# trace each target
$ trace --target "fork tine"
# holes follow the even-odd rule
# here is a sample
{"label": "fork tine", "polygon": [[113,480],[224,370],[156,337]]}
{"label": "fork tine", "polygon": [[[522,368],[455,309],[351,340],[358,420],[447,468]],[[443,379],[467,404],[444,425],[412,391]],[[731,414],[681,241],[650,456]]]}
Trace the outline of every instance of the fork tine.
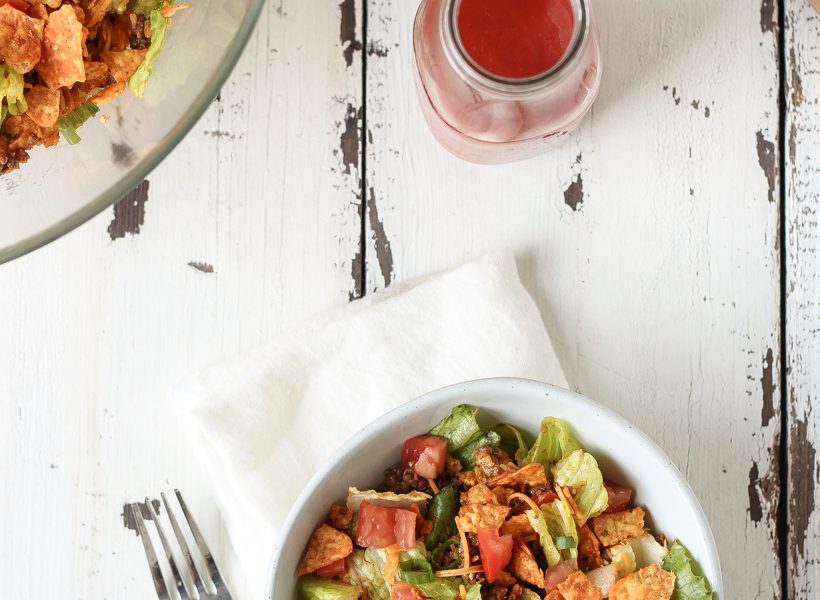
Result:
{"label": "fork tine", "polygon": [[141,510],[137,504],[131,504],[130,507],[140,538],[141,538],[151,574],[159,600],[170,600],[168,583],[159,565],[159,562],[142,516]]}
{"label": "fork tine", "polygon": [[185,502],[179,490],[175,489],[175,494],[186,519],[192,532],[197,545],[206,563],[212,581],[218,590],[224,587],[224,582],[208,547],[195,520],[189,511]]}
{"label": "fork tine", "polygon": [[199,597],[199,591],[206,595],[210,595],[207,591],[207,582],[200,571],[193,558],[186,540],[182,532],[175,514],[166,497],[164,492],[161,492],[161,497],[164,504],[173,530],[178,542],[180,549],[188,568],[189,572],[193,574],[197,591]]}
{"label": "fork tine", "polygon": [[154,522],[158,532],[161,543],[169,562],[171,570],[176,582],[177,589],[181,599],[183,596],[183,587],[187,597],[191,600],[200,600],[199,594],[195,588],[191,574],[189,569],[184,564],[181,572],[178,568],[173,554],[158,515],[152,503],[146,497],[145,502],[148,507],[151,518]]}

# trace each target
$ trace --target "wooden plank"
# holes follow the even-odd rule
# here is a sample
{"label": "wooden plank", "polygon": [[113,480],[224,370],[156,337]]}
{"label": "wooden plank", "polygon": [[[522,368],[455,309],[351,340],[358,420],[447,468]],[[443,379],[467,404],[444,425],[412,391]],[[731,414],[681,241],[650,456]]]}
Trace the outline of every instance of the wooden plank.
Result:
{"label": "wooden plank", "polygon": [[431,272],[505,245],[518,253],[520,271],[554,337],[562,364],[573,388],[620,411],[654,437],[686,474],[712,522],[723,562],[726,598],[769,599],[780,595],[780,573],[775,539],[779,472],[779,294],[777,134],[778,128],[777,3],[734,0],[711,4],[707,12],[698,0],[638,0],[625,9],[619,0],[600,0],[594,4],[603,34],[604,81],[600,99],[579,132],[552,153],[523,163],[499,167],[472,166],[452,158],[434,143],[424,124],[415,98],[411,34],[416,3],[375,0],[369,4],[367,85],[368,289]]}
{"label": "wooden plank", "polygon": [[820,441],[820,417],[816,410],[820,395],[820,238],[820,117],[820,15],[806,1],[786,0],[786,71],[788,84],[786,126],[788,149],[786,156],[786,258],[787,262],[786,347],[788,382],[788,454],[789,460],[788,519],[789,599],[816,598],[820,592],[820,489],[816,449]]}
{"label": "wooden plank", "polygon": [[[269,3],[251,43],[217,101],[182,144],[148,179],[147,195],[109,211],[50,246],[0,268],[0,473],[0,528],[4,537],[0,574],[5,596],[19,598],[145,599],[153,595],[141,545],[120,517],[123,504],[177,486],[186,494],[239,598],[260,598],[259,580],[243,589],[239,566],[232,562],[229,545],[190,447],[178,431],[167,393],[177,381],[215,361],[255,345],[317,312],[346,302],[355,288],[351,262],[360,249],[358,127],[357,115],[361,100],[360,1],[278,0]],[[142,217],[138,235],[133,225]]]}

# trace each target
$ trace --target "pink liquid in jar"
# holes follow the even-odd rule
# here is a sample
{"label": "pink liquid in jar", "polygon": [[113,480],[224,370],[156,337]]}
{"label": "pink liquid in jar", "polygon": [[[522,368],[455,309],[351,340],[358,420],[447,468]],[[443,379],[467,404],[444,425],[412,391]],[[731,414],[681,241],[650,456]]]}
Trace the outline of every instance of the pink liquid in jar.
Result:
{"label": "pink liquid in jar", "polygon": [[477,163],[503,163],[529,158],[546,150],[577,125],[593,105],[600,83],[600,49],[587,0],[423,0],[416,16],[414,36],[418,89],[423,112],[433,134],[446,149],[462,159]]}

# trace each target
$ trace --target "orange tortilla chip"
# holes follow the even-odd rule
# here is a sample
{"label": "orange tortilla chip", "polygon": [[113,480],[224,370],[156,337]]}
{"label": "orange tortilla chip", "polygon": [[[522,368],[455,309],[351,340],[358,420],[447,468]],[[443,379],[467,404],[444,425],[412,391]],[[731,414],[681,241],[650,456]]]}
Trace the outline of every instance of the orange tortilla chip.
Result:
{"label": "orange tortilla chip", "polygon": [[608,547],[615,545],[628,538],[642,535],[644,531],[644,511],[639,506],[631,510],[614,513],[605,513],[592,519],[592,529],[603,546]]}
{"label": "orange tortilla chip", "polygon": [[0,62],[5,62],[9,67],[22,74],[30,72],[41,61],[41,49],[44,33],[44,22],[39,19],[33,18],[7,4],[0,6]]}
{"label": "orange tortilla chip", "polygon": [[71,87],[77,82],[85,82],[85,71],[83,59],[83,48],[84,36],[83,27],[77,17],[77,13],[71,5],[66,4],[51,14],[44,29],[41,60],[36,68],[42,79],[49,88]]}
{"label": "orange tortilla chip", "polygon": [[25,98],[28,108],[26,115],[39,126],[46,128],[50,128],[55,126],[60,116],[60,108],[61,96],[59,91],[49,89],[41,85],[36,85],[25,93]]}
{"label": "orange tortilla chip", "polygon": [[565,600],[561,593],[556,589],[550,592],[545,598],[545,600]]}
{"label": "orange tortilla chip", "polygon": [[544,573],[538,565],[530,549],[523,543],[519,541],[514,545],[511,561],[509,565],[510,572],[521,581],[531,584],[541,589],[545,588],[545,578]]}
{"label": "orange tortilla chip", "polygon": [[80,3],[84,13],[84,24],[89,30],[100,23],[105,16],[108,8],[111,4],[111,0],[82,0]]}
{"label": "orange tortilla chip", "polygon": [[99,53],[99,58],[108,66],[115,81],[119,82],[123,82],[127,81],[143,61],[147,53],[147,49],[141,50],[132,50],[130,49],[117,52],[104,51]]}
{"label": "orange tortilla chip", "polygon": [[652,564],[615,582],[609,593],[609,600],[670,600],[674,591],[675,574],[664,570],[656,564]]}
{"label": "orange tortilla chip", "polygon": [[343,504],[333,504],[330,511],[329,522],[332,527],[340,530],[344,530],[348,528],[353,518],[353,512],[350,508]]}
{"label": "orange tortilla chip", "polygon": [[88,89],[101,88],[105,87],[115,82],[108,67],[104,62],[98,61],[86,62],[84,66],[85,72],[85,85]]}
{"label": "orange tortilla chip", "polygon": [[587,571],[603,566],[603,562],[601,554],[601,544],[587,523],[578,529],[579,542],[578,543],[578,564],[580,569]]}
{"label": "orange tortilla chip", "polygon": [[536,534],[526,514],[522,514],[513,516],[503,523],[500,530],[500,535],[506,535],[508,534],[518,538]]}
{"label": "orange tortilla chip", "polygon": [[347,557],[352,553],[353,545],[350,537],[324,523],[311,535],[306,551],[298,569],[299,576],[315,572],[315,571]]}
{"label": "orange tortilla chip", "polygon": [[563,582],[558,585],[558,589],[565,600],[601,600],[601,590],[591,582],[585,574],[580,571],[576,571]]}
{"label": "orange tortilla chip", "polygon": [[90,101],[99,106],[117,98],[122,94],[125,89],[126,83],[124,82],[118,82],[106,87],[90,98]]}
{"label": "orange tortilla chip", "polygon": [[461,507],[459,514],[455,519],[458,527],[463,531],[469,533],[477,533],[478,528],[499,528],[504,522],[510,511],[509,507],[496,504],[469,504]]}
{"label": "orange tortilla chip", "polygon": [[544,465],[536,462],[527,465],[516,471],[504,473],[492,479],[488,484],[493,487],[500,486],[508,486],[510,487],[528,485],[534,486],[539,485],[546,485],[548,481],[545,471]]}

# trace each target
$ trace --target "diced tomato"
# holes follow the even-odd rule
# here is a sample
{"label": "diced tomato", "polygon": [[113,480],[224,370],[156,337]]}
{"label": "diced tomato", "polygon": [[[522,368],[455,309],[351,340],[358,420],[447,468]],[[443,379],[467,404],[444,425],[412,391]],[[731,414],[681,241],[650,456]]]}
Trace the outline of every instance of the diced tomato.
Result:
{"label": "diced tomato", "polygon": [[604,485],[608,495],[608,506],[605,512],[611,513],[623,511],[632,498],[633,490],[628,487],[619,485],[609,481],[605,481]]}
{"label": "diced tomato", "polygon": [[402,582],[397,582],[392,587],[391,600],[426,600],[426,596],[422,594],[418,588],[412,585]]}
{"label": "diced tomato", "polygon": [[512,535],[499,536],[499,531],[495,528],[479,528],[477,531],[480,557],[486,580],[490,583],[494,582],[501,572],[509,563],[512,557],[513,539]]}
{"label": "diced tomato", "polygon": [[533,500],[538,506],[542,506],[546,504],[549,504],[558,499],[558,497],[556,493],[550,490],[535,490],[530,495]]}
{"label": "diced tomato", "polygon": [[321,577],[326,578],[331,578],[335,576],[344,574],[346,571],[346,566],[345,559],[341,559],[337,561],[317,570],[316,574]]}
{"label": "diced tomato", "polygon": [[401,509],[395,509],[395,525],[394,529],[395,535],[395,544],[402,549],[410,549],[414,548],[416,544],[416,540],[415,536],[417,513],[409,510]]}
{"label": "diced tomato", "polygon": [[431,435],[415,436],[405,441],[402,451],[402,465],[407,468],[413,467],[414,471],[421,477],[435,480],[444,470],[446,465],[448,440],[442,437]]}
{"label": "diced tomato", "polygon": [[545,587],[548,594],[560,584],[564,582],[570,575],[578,570],[576,559],[568,559],[548,568],[545,574]]}
{"label": "diced tomato", "polygon": [[365,501],[359,507],[356,535],[356,543],[362,547],[368,547],[385,548],[392,545],[396,545],[403,549],[409,549],[415,547],[415,528],[417,513],[410,510],[378,506]]}
{"label": "diced tomato", "polygon": [[356,543],[362,547],[370,547],[385,548],[395,543],[395,509],[375,505],[365,501],[359,507],[356,535]]}
{"label": "diced tomato", "polygon": [[20,11],[25,12],[29,9],[29,3],[24,0],[0,0],[0,7],[7,4]]}

